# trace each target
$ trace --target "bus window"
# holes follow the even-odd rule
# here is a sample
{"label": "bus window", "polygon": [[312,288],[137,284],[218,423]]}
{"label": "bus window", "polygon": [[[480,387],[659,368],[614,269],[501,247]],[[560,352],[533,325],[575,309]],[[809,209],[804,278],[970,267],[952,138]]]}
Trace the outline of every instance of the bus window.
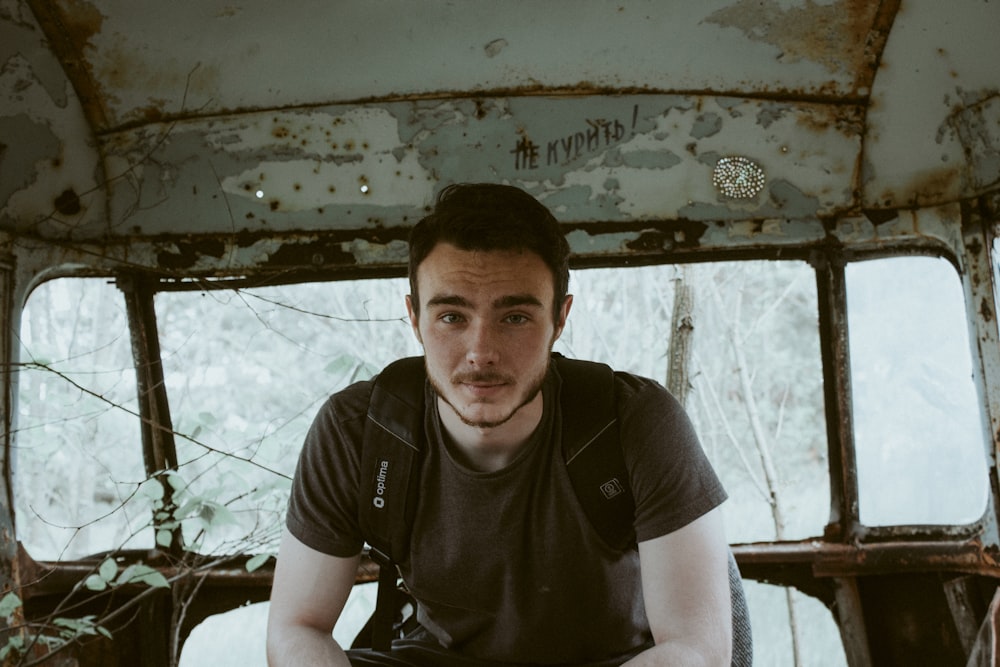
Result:
{"label": "bus window", "polygon": [[962,288],[956,271],[946,260],[928,257],[897,257],[848,264],[846,271],[855,442],[857,457],[860,520],[870,526],[921,524],[966,524],[977,521],[985,511],[989,486],[979,404],[973,382],[968,329]]}
{"label": "bus window", "polygon": [[287,499],[289,482],[306,432],[321,403],[332,393],[356,380],[367,379],[392,359],[421,353],[406,318],[404,295],[409,291],[405,279],[314,283],[237,290],[160,292],[155,299],[165,381],[177,437],[179,472],[189,498],[214,503],[205,507],[215,525],[211,531],[200,520],[184,521],[185,545],[202,553],[243,551],[260,554],[276,543]]}
{"label": "bus window", "polygon": [[[732,543],[794,539],[821,535],[829,516],[830,496],[815,274],[806,262],[762,260],[576,271],[569,290],[577,295],[566,331],[558,345],[570,356],[595,359],[667,383],[668,352],[673,328],[690,329],[692,345],[684,363],[688,392],[685,404],[703,444],[731,497],[723,506],[728,536]],[[689,314],[674,316],[675,295],[682,287],[690,304]]]}
{"label": "bus window", "polygon": [[145,479],[132,354],[123,296],[108,279],[62,278],[43,283],[32,292],[23,311],[19,341],[18,410],[14,439],[14,483],[17,536],[35,559],[71,559],[119,547],[146,548],[153,546],[148,496],[138,490]]}

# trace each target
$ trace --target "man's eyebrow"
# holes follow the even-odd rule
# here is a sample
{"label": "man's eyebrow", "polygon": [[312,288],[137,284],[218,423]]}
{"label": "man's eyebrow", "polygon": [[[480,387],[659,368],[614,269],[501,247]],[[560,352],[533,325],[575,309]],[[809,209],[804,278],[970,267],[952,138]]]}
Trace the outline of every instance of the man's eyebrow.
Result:
{"label": "man's eyebrow", "polygon": [[458,295],[437,295],[429,299],[426,305],[427,307],[440,306],[446,306],[467,307],[471,305],[466,299]]}
{"label": "man's eyebrow", "polygon": [[537,297],[531,294],[515,294],[501,297],[493,302],[493,306],[498,309],[522,306],[533,306],[542,307],[543,305]]}
{"label": "man's eyebrow", "polygon": [[[514,294],[503,296],[495,300],[492,304],[492,308],[501,309],[522,306],[544,307],[537,297],[531,294]],[[471,302],[459,295],[443,294],[431,297],[426,304],[427,307],[444,306],[448,306],[468,308],[472,307]]]}

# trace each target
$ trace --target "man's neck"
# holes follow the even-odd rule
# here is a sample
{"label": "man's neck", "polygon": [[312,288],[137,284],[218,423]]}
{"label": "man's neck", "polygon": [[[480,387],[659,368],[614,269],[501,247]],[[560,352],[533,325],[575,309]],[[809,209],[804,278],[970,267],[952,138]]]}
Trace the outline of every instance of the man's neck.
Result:
{"label": "man's neck", "polygon": [[543,392],[539,391],[535,398],[520,408],[509,420],[498,426],[483,428],[468,425],[460,419],[453,408],[438,397],[438,409],[443,430],[455,446],[454,453],[462,464],[481,472],[494,472],[511,464],[528,442],[541,420],[543,411]]}

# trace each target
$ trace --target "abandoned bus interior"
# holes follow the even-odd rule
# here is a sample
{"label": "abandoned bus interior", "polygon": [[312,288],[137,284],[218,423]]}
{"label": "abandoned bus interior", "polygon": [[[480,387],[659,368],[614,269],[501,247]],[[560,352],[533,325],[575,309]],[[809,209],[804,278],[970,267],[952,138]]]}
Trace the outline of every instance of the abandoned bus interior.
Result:
{"label": "abandoned bus interior", "polygon": [[[1000,337],[997,324],[1000,205],[1000,3],[993,0],[783,0],[470,2],[0,0],[0,315],[3,440],[0,506],[0,660],[5,665],[264,666],[263,635],[274,559],[296,458],[311,418],[327,395],[403,356],[419,354],[404,307],[408,231],[447,184],[466,181],[516,184],[553,210],[571,246],[574,311],[556,350],[658,379],[683,402],[727,490],[725,528],[744,581],[758,666],[974,666],[998,664],[998,446],[1000,442]],[[364,560],[337,638],[347,643],[371,611],[376,566]]]}

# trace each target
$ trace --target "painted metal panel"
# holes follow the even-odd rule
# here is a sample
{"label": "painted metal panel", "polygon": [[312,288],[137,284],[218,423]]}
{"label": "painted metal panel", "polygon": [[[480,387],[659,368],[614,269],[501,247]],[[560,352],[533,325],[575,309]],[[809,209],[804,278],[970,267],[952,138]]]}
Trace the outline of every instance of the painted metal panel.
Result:
{"label": "painted metal panel", "polygon": [[[441,184],[460,180],[513,182],[539,195],[562,220],[582,223],[670,219],[703,220],[830,217],[855,207],[856,167],[860,147],[859,109],[731,98],[645,95],[577,98],[541,97],[332,106],[313,109],[242,115],[235,119],[178,122],[151,134],[147,128],[114,134],[107,146],[115,172],[125,174],[111,185],[111,224],[106,228],[75,228],[76,235],[90,237],[106,234],[218,232],[371,229],[407,226],[419,218]],[[721,157],[735,154],[749,157],[761,166],[766,178],[763,192],[745,199],[724,196],[713,184],[713,168]]]}
{"label": "painted metal panel", "polygon": [[64,229],[60,223],[64,217],[82,225],[97,224],[107,217],[104,196],[97,184],[101,181],[101,165],[93,136],[79,100],[63,70],[63,66],[47,47],[45,37],[25,4],[5,2],[0,13],[0,227],[11,229],[26,221],[38,223],[47,218],[52,229]]}
{"label": "painted metal panel", "polygon": [[508,91],[579,90],[710,91],[854,98],[865,84],[866,39],[879,3],[852,0],[722,0],[658,2],[650,0],[448,1],[332,2],[305,0],[277,5],[266,0],[161,3],[124,0],[35,0],[30,4],[72,33],[101,100],[104,129],[178,115],[217,115],[236,110],[258,110],[381,98]]}
{"label": "painted metal panel", "polygon": [[1000,184],[1000,74],[995,63],[1000,62],[1000,4],[993,2],[968,2],[944,3],[931,0],[910,0],[902,2],[883,54],[872,92],[865,141],[865,207],[889,208],[957,200],[979,194]]}

